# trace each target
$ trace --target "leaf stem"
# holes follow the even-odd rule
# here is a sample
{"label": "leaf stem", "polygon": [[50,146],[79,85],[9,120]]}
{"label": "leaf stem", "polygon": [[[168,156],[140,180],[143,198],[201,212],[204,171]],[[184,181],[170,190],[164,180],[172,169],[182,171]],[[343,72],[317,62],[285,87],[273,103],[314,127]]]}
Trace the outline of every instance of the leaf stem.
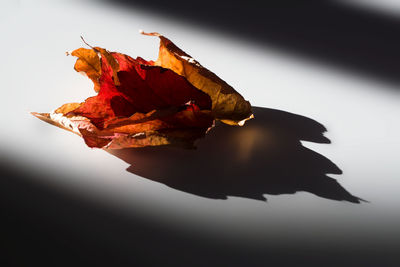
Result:
{"label": "leaf stem", "polygon": [[93,47],[87,43],[83,37],[81,35],[80,37],[85,44],[91,48],[94,49],[94,47]]}

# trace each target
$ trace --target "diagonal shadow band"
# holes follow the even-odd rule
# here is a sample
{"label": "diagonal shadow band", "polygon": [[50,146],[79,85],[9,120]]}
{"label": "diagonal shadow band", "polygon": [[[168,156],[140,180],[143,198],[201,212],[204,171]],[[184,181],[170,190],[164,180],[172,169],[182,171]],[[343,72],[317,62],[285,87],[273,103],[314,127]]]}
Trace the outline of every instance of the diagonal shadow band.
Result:
{"label": "diagonal shadow band", "polygon": [[112,6],[119,6],[133,10],[142,9],[159,14],[178,21],[183,24],[193,24],[207,30],[239,37],[240,39],[276,48],[286,53],[333,66],[370,78],[374,78],[397,85],[400,83],[398,72],[400,68],[400,20],[399,16],[386,14],[378,9],[357,8],[357,2],[367,2],[363,1],[314,0],[300,1],[272,0],[266,1],[250,1],[212,0],[192,1],[189,6],[186,1],[178,0],[163,1],[159,0],[102,0]]}
{"label": "diagonal shadow band", "polygon": [[305,191],[327,199],[347,201],[360,204],[360,198],[354,196],[346,190],[334,179],[326,175],[343,173],[335,164],[325,157],[303,146],[299,140],[321,143],[331,143],[323,134],[327,130],[323,125],[311,119],[283,111],[259,107],[253,107],[255,119],[248,121],[244,127],[234,127],[223,124],[219,124],[203,139],[198,144],[197,149],[187,150],[171,147],[158,147],[130,148],[118,150],[107,150],[113,155],[132,165],[126,171],[166,185],[175,189],[200,196],[216,199],[225,199],[229,196],[235,196],[266,201],[264,194],[276,195],[281,194],[293,194],[299,191]]}

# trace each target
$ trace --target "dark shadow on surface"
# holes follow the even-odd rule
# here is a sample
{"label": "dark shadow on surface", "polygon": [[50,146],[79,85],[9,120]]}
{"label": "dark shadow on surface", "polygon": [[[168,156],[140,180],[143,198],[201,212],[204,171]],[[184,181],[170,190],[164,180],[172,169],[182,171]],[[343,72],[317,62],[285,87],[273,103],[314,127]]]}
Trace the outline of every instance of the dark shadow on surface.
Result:
{"label": "dark shadow on surface", "polygon": [[[110,7],[115,6],[139,11],[144,10],[164,16],[179,22],[198,25],[208,30],[224,33],[271,47],[274,47],[321,62],[332,64],[341,68],[397,84],[400,82],[400,49],[400,18],[386,15],[378,11],[363,9],[326,0],[312,1],[230,1],[226,0],[216,1],[211,0],[193,1],[171,0],[167,1],[157,0],[150,1],[144,0],[104,0]],[[143,29],[150,31],[157,31],[157,29]],[[178,43],[181,47],[185,50],[184,44]]]}
{"label": "dark shadow on surface", "polygon": [[326,175],[343,173],[333,162],[321,155],[303,146],[299,140],[321,143],[327,143],[331,141],[322,135],[326,130],[324,126],[313,120],[299,115],[272,109],[257,107],[253,107],[255,119],[248,121],[244,127],[234,127],[222,124],[217,125],[206,137],[199,142],[197,150],[187,150],[170,147],[158,147],[136,148],[108,151],[131,165],[127,171],[187,193],[215,199],[225,199],[230,196],[236,196],[265,201],[264,194],[276,195],[283,194],[293,194],[299,191],[306,191],[321,197],[334,200],[342,200],[359,203],[360,199],[354,196],[347,191],[334,179]]}
{"label": "dark shadow on surface", "polygon": [[[54,186],[39,181],[55,179],[71,179],[71,174],[47,169],[40,166],[33,168],[17,158],[3,159],[0,152],[0,237],[0,266],[105,266],[109,267],[144,266],[215,267],[226,266],[235,267],[252,266],[256,267],[275,266],[342,266],[351,267],[358,266],[369,267],[384,266],[397,267],[399,261],[397,245],[398,237],[394,237],[390,242],[381,245],[375,231],[366,232],[365,239],[360,240],[357,236],[338,234],[342,238],[337,241],[327,239],[327,245],[321,246],[318,234],[299,233],[299,236],[308,237],[299,243],[297,236],[285,235],[266,235],[264,241],[258,245],[254,241],[249,242],[227,238],[215,231],[204,229],[198,232],[189,230],[191,226],[183,227],[182,222],[172,228],[163,219],[171,214],[165,213],[159,220],[152,216],[148,217],[139,212],[127,212],[117,209],[115,205],[105,205],[109,201],[99,202],[100,194],[95,199],[84,197],[83,192]],[[283,228],[270,228],[270,232],[281,231],[289,223],[296,226],[297,221],[287,222],[284,215],[282,222]],[[153,209],[158,206],[142,202],[143,209]],[[376,239],[379,245],[370,251],[371,241]],[[363,225],[362,217],[359,222],[351,227],[357,228]],[[315,214],[309,217],[310,222],[322,214]],[[339,216],[338,220],[329,223],[338,224],[344,218]],[[293,248],[292,242],[300,245]],[[307,231],[314,232],[310,227]],[[227,216],[226,220],[233,219]]]}

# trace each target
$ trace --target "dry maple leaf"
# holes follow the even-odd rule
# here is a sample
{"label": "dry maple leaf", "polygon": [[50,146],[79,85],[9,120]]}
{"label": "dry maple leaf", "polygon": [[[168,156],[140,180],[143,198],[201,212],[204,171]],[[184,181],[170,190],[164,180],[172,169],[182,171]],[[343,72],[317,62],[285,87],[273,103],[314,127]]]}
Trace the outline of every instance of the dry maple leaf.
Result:
{"label": "dry maple leaf", "polygon": [[76,71],[85,73],[93,82],[95,91],[99,93],[81,103],[71,103],[65,104],[51,113],[31,113],[36,117],[64,129],[69,130],[81,136],[89,147],[108,148],[114,149],[118,148],[169,145],[174,145],[186,147],[193,147],[194,141],[203,136],[213,126],[215,118],[231,125],[243,125],[245,121],[253,117],[250,104],[228,84],[206,69],[166,38],[158,33],[143,34],[161,37],[159,56],[158,61],[147,61],[139,57],[135,59],[121,53],[111,52],[99,47],[81,48],[75,50],[70,54],[78,58],[74,67]]}

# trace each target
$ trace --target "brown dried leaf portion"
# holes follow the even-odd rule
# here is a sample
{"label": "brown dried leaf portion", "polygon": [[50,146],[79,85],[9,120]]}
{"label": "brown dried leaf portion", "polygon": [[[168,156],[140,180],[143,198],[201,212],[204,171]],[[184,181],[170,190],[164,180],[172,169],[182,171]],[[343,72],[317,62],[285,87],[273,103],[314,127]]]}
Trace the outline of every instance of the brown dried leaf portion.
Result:
{"label": "brown dried leaf portion", "polygon": [[245,121],[253,117],[250,103],[246,100],[228,84],[217,76],[217,75],[205,68],[198,62],[175,45],[172,41],[158,33],[147,33],[141,32],[146,35],[158,36],[160,39],[159,55],[155,65],[170,69],[180,75],[184,76],[193,86],[206,93],[211,97],[212,103],[212,112],[215,117],[225,123],[233,125],[243,125]]}
{"label": "brown dried leaf portion", "polygon": [[31,112],[32,115],[39,119],[52,125],[56,126],[65,130],[67,130],[73,132],[73,130],[65,126],[59,122],[56,121],[51,118],[50,113],[45,113]]}
{"label": "brown dried leaf portion", "polygon": [[101,57],[104,57],[108,62],[112,69],[113,73],[112,77],[115,85],[119,85],[119,81],[117,73],[119,70],[119,65],[117,61],[107,50],[99,47],[94,47],[89,49],[85,48],[80,48],[75,50],[71,52],[71,55],[78,58],[73,68],[78,72],[83,72],[93,81],[94,85],[94,91],[99,92],[100,88],[100,84],[99,79],[102,73],[101,68]]}
{"label": "brown dried leaf portion", "polygon": [[94,89],[97,93],[100,89],[99,79],[101,75],[101,68],[100,59],[97,53],[92,49],[83,48],[79,48],[71,52],[72,57],[73,56],[78,57],[78,58],[74,66],[74,69],[78,72],[82,72],[86,74],[88,78],[89,78],[93,81],[94,85]]}
{"label": "brown dried leaf portion", "polygon": [[96,127],[86,118],[78,116],[73,117],[69,117],[65,116],[61,113],[51,112],[53,113],[45,113],[31,112],[31,114],[41,120],[58,127],[72,132],[76,134],[81,135],[79,131],[79,128],[84,128],[88,129],[92,131]]}
{"label": "brown dried leaf portion", "polygon": [[82,105],[82,103],[67,103],[63,105],[55,110],[55,113],[63,113],[61,114],[65,115],[70,112],[76,109]]}
{"label": "brown dried leaf portion", "polygon": [[186,109],[175,112],[171,110],[164,111],[153,111],[146,114],[140,113],[136,113],[128,118],[116,118],[108,121],[106,128],[100,129],[86,125],[81,125],[79,131],[86,143],[89,147],[108,148],[117,149],[121,148],[150,146],[171,145],[179,146],[189,148],[194,148],[194,141],[204,136],[208,128],[212,126],[213,118],[208,111],[199,110],[192,105],[188,105]]}

